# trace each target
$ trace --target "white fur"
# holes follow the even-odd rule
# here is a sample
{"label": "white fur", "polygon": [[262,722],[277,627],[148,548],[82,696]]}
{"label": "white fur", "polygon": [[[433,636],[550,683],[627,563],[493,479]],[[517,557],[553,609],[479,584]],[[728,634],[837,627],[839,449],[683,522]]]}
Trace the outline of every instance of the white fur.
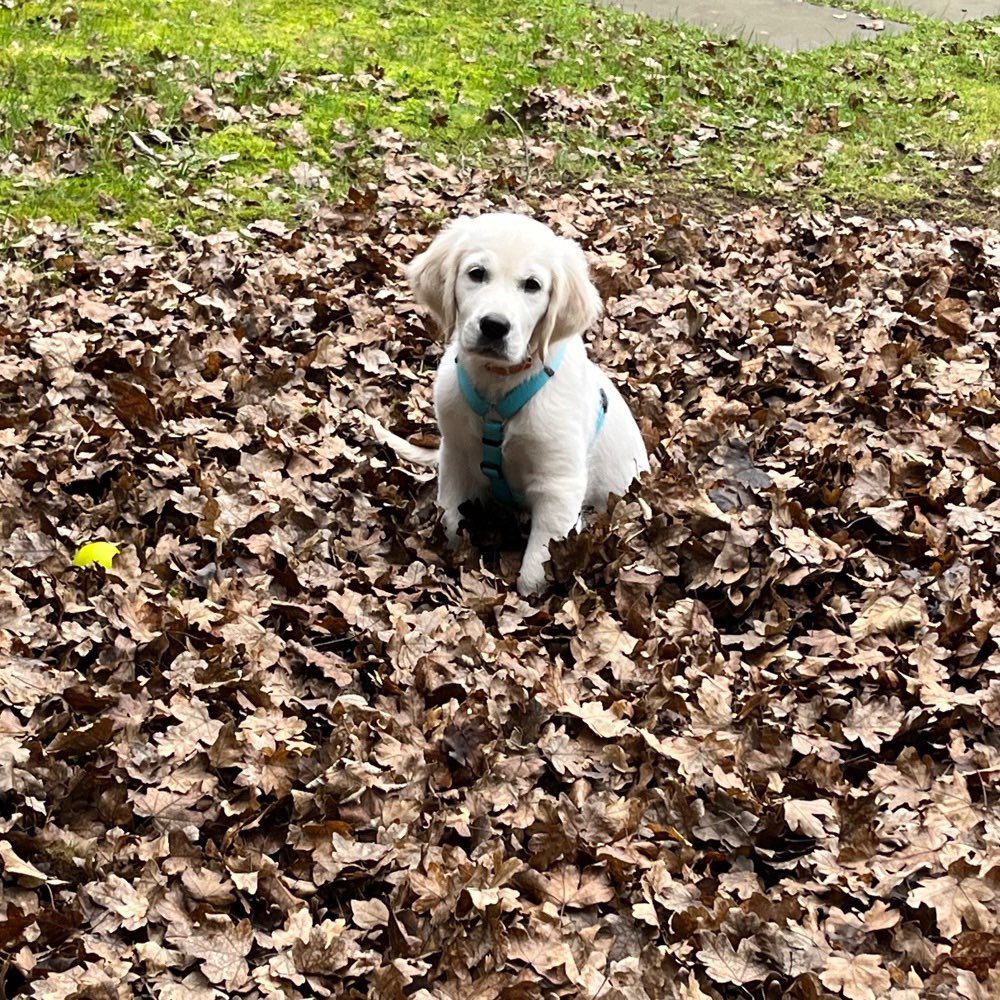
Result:
{"label": "white fur", "polygon": [[[606,374],[588,359],[581,334],[598,319],[602,307],[580,247],[526,216],[498,214],[456,220],[442,231],[427,250],[411,263],[406,273],[418,302],[428,307],[450,341],[434,383],[434,401],[442,439],[439,455],[416,447],[379,427],[376,433],[409,461],[439,464],[438,498],[449,540],[457,540],[461,503],[490,497],[489,482],[482,472],[482,420],[467,404],[458,386],[456,357],[466,369],[479,393],[486,399],[497,400],[552,359],[556,342],[566,341],[566,353],[554,377],[504,426],[503,473],[513,490],[522,494],[531,516],[531,530],[517,584],[522,595],[542,590],[550,540],[563,537],[579,523],[583,508],[606,509],[609,494],[622,495],[635,477],[650,467],[640,433],[626,403]],[[608,398],[608,412],[599,437],[594,438],[602,387]],[[531,368],[514,374],[498,374],[489,367],[517,365],[531,358]],[[481,322],[485,316],[493,319],[492,336],[485,336]],[[496,321],[510,325],[506,333],[499,337]]]}

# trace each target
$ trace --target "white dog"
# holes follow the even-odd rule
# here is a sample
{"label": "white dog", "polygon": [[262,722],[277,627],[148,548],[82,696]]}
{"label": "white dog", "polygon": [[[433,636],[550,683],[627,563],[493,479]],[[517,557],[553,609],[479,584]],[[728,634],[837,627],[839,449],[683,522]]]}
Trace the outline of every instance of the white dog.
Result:
{"label": "white dog", "polygon": [[463,502],[490,497],[528,509],[532,527],[518,580],[518,591],[526,595],[543,589],[550,540],[563,537],[580,521],[584,508],[605,509],[610,494],[622,495],[636,476],[649,467],[643,440],[625,401],[607,376],[588,359],[581,335],[600,317],[601,303],[580,247],[524,215],[496,214],[455,220],[406,269],[416,300],[428,308],[450,341],[434,383],[434,402],[441,433],[440,451],[419,448],[377,426],[378,437],[411,462],[439,465],[438,499],[449,540],[457,541]]}

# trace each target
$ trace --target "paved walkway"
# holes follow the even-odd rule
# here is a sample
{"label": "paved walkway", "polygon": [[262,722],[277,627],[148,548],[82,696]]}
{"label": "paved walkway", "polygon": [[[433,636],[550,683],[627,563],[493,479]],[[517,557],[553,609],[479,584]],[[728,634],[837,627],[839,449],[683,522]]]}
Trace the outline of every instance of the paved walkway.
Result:
{"label": "paved walkway", "polygon": [[[790,51],[819,48],[836,43],[900,33],[909,29],[905,23],[886,21],[855,12],[793,0],[610,0],[628,11],[644,13],[661,20],[670,20],[699,25],[729,37],[738,37]],[[1000,15],[1000,0],[897,0],[896,5],[944,21],[959,21]]]}

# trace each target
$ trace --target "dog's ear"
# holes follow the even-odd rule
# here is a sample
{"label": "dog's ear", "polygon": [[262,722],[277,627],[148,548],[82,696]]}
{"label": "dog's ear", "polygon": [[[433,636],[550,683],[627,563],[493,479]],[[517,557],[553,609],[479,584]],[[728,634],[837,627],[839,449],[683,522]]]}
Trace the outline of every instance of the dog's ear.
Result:
{"label": "dog's ear", "polygon": [[586,257],[581,247],[571,240],[560,238],[561,256],[555,260],[548,308],[535,329],[529,349],[532,353],[537,352],[544,361],[552,343],[564,338],[585,332],[601,315],[602,305],[598,291],[590,279]]}
{"label": "dog's ear", "polygon": [[459,258],[470,219],[462,217],[447,225],[437,236],[426,251],[418,255],[406,268],[406,278],[418,303],[427,307],[432,314],[445,337],[451,337],[456,319],[456,307],[455,285]]}

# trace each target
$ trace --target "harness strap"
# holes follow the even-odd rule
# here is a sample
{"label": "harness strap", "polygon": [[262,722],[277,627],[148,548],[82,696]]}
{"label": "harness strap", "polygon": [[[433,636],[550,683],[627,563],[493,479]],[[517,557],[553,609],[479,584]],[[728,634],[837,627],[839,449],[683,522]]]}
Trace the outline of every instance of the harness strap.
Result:
{"label": "harness strap", "polygon": [[492,411],[497,414],[502,422],[507,421],[519,411],[554,375],[565,355],[567,345],[563,345],[552,360],[551,365],[546,365],[533,375],[519,384],[494,404],[486,399],[477,391],[464,367],[458,363],[458,379],[460,388],[467,403],[479,416],[485,418]]}
{"label": "harness strap", "polygon": [[[523,504],[523,497],[513,491],[503,474],[502,461],[502,447],[505,423],[525,406],[555,374],[565,356],[566,348],[565,343],[553,357],[552,362],[518,385],[496,402],[490,402],[477,391],[467,371],[456,359],[459,388],[467,404],[483,421],[483,456],[480,468],[489,481],[494,498],[502,503],[516,505]],[[605,389],[601,389],[597,419],[593,439],[599,435],[607,415],[608,399]]]}

